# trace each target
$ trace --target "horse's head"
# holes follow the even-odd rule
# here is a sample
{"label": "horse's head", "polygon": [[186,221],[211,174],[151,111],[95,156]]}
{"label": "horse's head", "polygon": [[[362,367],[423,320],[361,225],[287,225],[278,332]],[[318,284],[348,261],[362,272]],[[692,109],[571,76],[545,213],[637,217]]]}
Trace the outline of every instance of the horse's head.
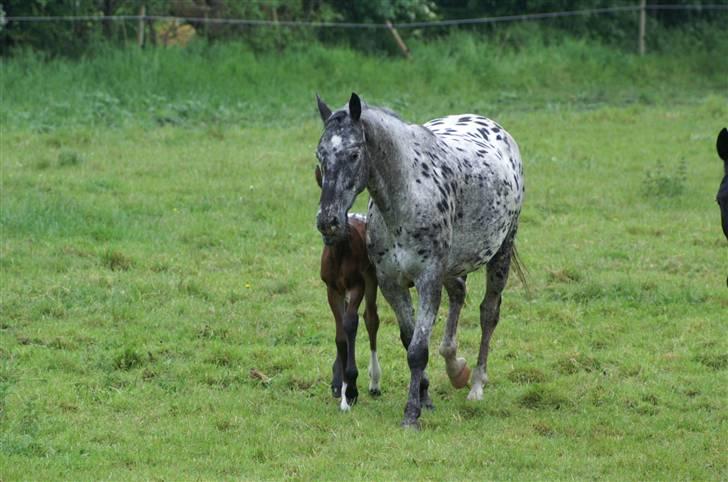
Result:
{"label": "horse's head", "polygon": [[366,187],[368,179],[368,158],[365,142],[364,130],[361,121],[362,104],[358,96],[353,92],[347,106],[333,113],[328,106],[317,96],[318,107],[325,129],[319,142],[316,154],[319,162],[316,168],[316,177],[321,189],[320,205],[317,217],[317,228],[321,233],[326,244],[332,244],[346,237],[347,212],[353,204],[356,197]]}
{"label": "horse's head", "polygon": [[722,227],[726,238],[728,238],[728,129],[724,128],[720,132],[717,139],[716,146],[719,156],[724,162],[724,177],[720,186],[716,199],[721,209]]}

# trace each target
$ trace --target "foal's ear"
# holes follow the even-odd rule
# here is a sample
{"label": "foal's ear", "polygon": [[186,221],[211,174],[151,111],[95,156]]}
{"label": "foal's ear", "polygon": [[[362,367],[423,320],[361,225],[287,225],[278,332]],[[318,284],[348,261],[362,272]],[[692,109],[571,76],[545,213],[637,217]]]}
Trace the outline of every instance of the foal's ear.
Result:
{"label": "foal's ear", "polygon": [[361,116],[361,101],[359,97],[356,93],[353,92],[349,101],[349,113],[353,120],[358,121]]}
{"label": "foal's ear", "polygon": [[319,166],[317,165],[315,169],[315,176],[317,183],[320,188],[322,187],[322,176],[321,171]]}
{"label": "foal's ear", "polygon": [[720,131],[716,143],[716,147],[719,155],[721,159],[728,163],[728,129],[724,128]]}
{"label": "foal's ear", "polygon": [[319,96],[320,95],[316,94],[316,98],[319,112],[322,120],[325,123],[332,114],[331,110]]}

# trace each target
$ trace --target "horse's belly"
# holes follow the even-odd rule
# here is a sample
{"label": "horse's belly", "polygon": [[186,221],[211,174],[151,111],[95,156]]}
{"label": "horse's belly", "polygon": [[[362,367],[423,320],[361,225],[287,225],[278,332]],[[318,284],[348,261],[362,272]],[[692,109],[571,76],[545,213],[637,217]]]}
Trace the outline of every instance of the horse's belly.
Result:
{"label": "horse's belly", "polygon": [[453,231],[453,241],[448,262],[448,274],[452,276],[460,276],[476,270],[487,263],[497,252],[509,231],[500,229],[501,223],[497,222],[492,224],[469,229],[465,228]]}
{"label": "horse's belly", "polygon": [[522,190],[510,183],[510,187],[504,185],[504,180],[513,178],[511,173],[505,169],[500,172],[493,173],[482,185],[472,183],[464,188],[458,200],[453,221],[450,255],[448,261],[448,273],[454,275],[461,275],[479,268],[486,263],[496,254],[506,237],[516,225],[521,208]]}

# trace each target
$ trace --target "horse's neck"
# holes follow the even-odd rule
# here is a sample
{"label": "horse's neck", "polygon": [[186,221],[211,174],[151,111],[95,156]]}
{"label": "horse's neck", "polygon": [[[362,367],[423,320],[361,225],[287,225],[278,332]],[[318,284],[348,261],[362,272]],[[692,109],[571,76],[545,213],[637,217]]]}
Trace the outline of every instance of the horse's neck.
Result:
{"label": "horse's neck", "polygon": [[368,190],[372,199],[386,219],[395,214],[397,210],[404,207],[400,201],[412,188],[415,177],[414,167],[411,162],[412,142],[412,127],[393,116],[381,111],[373,110],[366,110],[362,115],[364,121],[370,165],[369,172]]}

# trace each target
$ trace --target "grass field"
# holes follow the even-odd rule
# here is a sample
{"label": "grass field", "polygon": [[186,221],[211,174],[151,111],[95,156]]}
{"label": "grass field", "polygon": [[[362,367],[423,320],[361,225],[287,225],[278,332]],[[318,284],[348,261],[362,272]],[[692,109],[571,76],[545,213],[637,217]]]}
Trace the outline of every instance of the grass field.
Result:
{"label": "grass field", "polygon": [[[274,57],[202,60],[193,54],[165,51],[82,61],[3,60],[0,160],[0,480],[179,479],[317,479],[415,480],[496,479],[725,480],[728,476],[727,382],[728,354],[728,251],[714,198],[722,170],[714,149],[715,135],[728,121],[726,65],[707,66],[708,54],[643,59],[575,42],[564,47],[504,54],[488,64],[501,75],[479,90],[477,62],[458,55],[433,65],[444,44],[431,47],[410,63],[333,50],[327,66],[304,69],[299,87]],[[514,277],[505,293],[501,321],[493,339],[485,401],[474,404],[449,385],[442,361],[433,348],[429,368],[436,411],[422,414],[423,430],[417,434],[399,429],[409,376],[393,313],[380,297],[380,354],[383,396],[375,400],[364,393],[351,413],[342,414],[328,392],[335,333],[317,268],[322,244],[313,224],[318,200],[313,153],[321,131],[312,97],[317,89],[335,106],[356,90],[368,101],[393,107],[414,122],[471,109],[498,120],[518,140],[525,162],[527,195],[517,244],[529,272],[529,293]],[[470,277],[459,333],[461,351],[473,366],[480,334],[478,308],[485,283],[480,272]],[[366,343],[359,343],[360,388],[366,387]],[[241,90],[241,101],[233,104],[235,76],[259,91]],[[444,321],[439,319],[432,343],[439,343]],[[326,56],[318,46],[308,59]]]}

